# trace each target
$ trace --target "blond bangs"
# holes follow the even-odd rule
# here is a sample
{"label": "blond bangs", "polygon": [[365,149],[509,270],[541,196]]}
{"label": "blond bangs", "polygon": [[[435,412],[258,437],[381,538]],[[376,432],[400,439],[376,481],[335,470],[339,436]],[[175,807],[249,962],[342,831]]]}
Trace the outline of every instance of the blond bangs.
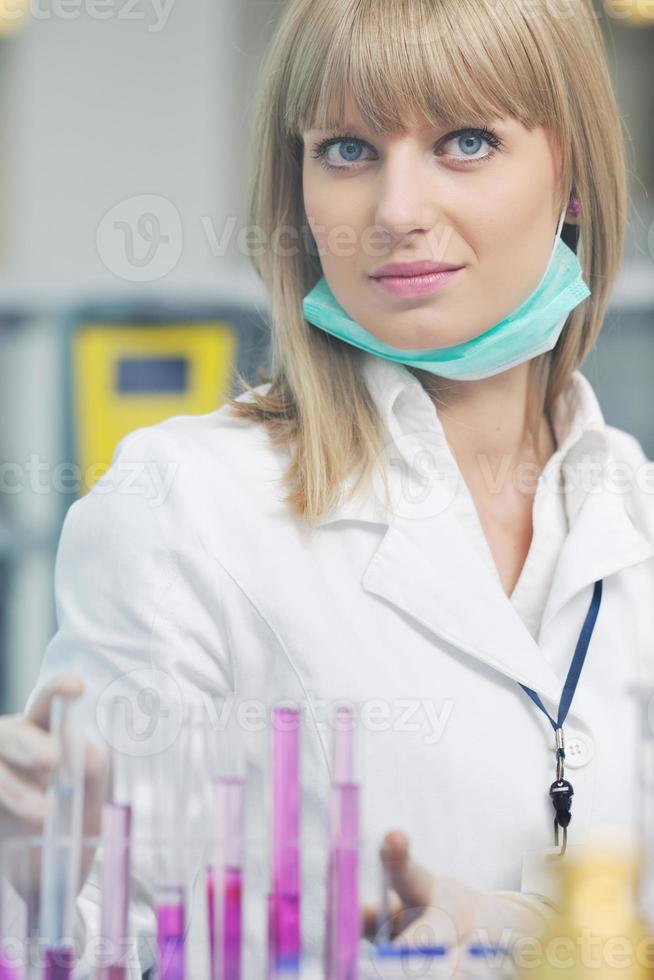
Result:
{"label": "blond bangs", "polygon": [[[527,128],[537,125],[558,125],[567,117],[565,93],[555,81],[561,68],[552,64],[552,52],[533,26],[528,31],[515,11],[509,16],[503,4],[493,0],[459,0],[454,4],[437,4],[430,0],[363,0],[355,4],[325,0],[317,6],[310,44],[298,46],[288,89],[298,97],[286,105],[287,133],[296,137],[306,128],[334,129],[344,124],[346,96],[350,95],[370,130],[375,133],[405,133],[408,107],[429,126],[484,125],[499,117],[512,115]],[[318,60],[314,57],[317,49],[324,55]]]}

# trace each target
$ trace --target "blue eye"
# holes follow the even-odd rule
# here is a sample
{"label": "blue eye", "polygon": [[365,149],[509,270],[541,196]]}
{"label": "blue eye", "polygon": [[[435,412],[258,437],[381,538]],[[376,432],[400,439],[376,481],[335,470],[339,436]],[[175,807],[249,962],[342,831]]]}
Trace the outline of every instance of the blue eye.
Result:
{"label": "blue eye", "polygon": [[[477,135],[468,135],[466,136],[461,136],[457,138],[458,144],[461,149],[463,149],[467,155],[470,150],[470,155],[475,153],[474,145],[482,142],[481,137]],[[470,147],[471,142],[474,148],[470,149]],[[464,144],[468,145],[464,150]]]}
{"label": "blue eye", "polygon": [[[316,159],[320,159],[324,168],[329,170],[344,169],[350,169],[346,163],[357,162],[356,155],[358,149],[364,145],[364,141],[353,136],[345,134],[341,136],[335,136],[325,139],[315,146],[313,156]],[[339,153],[343,162],[346,166],[344,167],[338,164],[329,163],[325,158],[328,150],[332,147],[338,146],[339,144],[343,144],[342,148]]]}
{"label": "blue eye", "polygon": [[[491,159],[503,143],[496,134],[487,127],[462,129],[450,134],[440,140],[438,146],[442,147],[455,140],[464,155],[460,157],[439,152],[438,155],[448,157],[464,165],[479,164]],[[355,168],[350,165],[360,162],[359,154],[362,147],[369,146],[366,142],[350,134],[330,136],[315,145],[312,156],[320,161],[325,170],[351,170]],[[339,163],[327,161],[327,153],[330,148],[339,146],[338,157]],[[486,141],[491,150],[480,156],[476,155]]]}

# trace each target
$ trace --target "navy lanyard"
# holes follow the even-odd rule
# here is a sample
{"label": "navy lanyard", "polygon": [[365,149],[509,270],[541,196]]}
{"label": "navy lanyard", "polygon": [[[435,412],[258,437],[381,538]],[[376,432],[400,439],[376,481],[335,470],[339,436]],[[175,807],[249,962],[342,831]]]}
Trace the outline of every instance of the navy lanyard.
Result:
{"label": "navy lanyard", "polygon": [[555,810],[554,824],[555,836],[555,844],[558,845],[558,827],[563,827],[564,837],[562,855],[566,851],[567,829],[571,816],[570,811],[573,789],[570,783],[564,779],[564,770],[565,750],[563,736],[563,726],[574,696],[600,608],[602,596],[602,579],[595,582],[592,598],[576,647],[564,686],[560,703],[556,722],[544,706],[541,699],[537,693],[524,685],[520,685],[533,701],[546,715],[555,731],[557,742],[556,754],[557,764],[557,779],[550,788],[550,794]]}

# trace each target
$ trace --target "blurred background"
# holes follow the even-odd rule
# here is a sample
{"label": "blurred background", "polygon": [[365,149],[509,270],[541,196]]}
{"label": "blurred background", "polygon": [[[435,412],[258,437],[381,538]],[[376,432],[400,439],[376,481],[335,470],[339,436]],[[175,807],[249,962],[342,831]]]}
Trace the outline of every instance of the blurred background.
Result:
{"label": "blurred background", "polygon": [[[0,0],[0,264],[0,712],[20,710],[35,680],[43,652],[56,626],[53,587],[55,549],[66,508],[107,469],[116,443],[125,432],[170,415],[214,410],[228,391],[233,363],[255,384],[258,368],[268,365],[267,298],[239,243],[238,232],[245,225],[243,181],[254,90],[262,56],[284,2],[277,0]],[[654,86],[654,2],[650,0],[597,0],[628,144],[631,196],[626,257],[599,343],[582,368],[597,390],[607,421],[637,435],[650,458],[654,458]]]}

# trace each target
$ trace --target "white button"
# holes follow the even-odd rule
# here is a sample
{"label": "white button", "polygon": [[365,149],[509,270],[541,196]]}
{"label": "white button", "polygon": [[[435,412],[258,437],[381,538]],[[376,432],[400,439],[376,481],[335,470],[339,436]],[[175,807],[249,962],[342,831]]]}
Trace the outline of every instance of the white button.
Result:
{"label": "white button", "polygon": [[[594,754],[594,745],[592,740],[588,736],[575,732],[569,732],[565,734],[565,754],[564,767],[572,769],[581,768],[587,765],[592,761]],[[554,746],[553,751],[557,751]]]}

